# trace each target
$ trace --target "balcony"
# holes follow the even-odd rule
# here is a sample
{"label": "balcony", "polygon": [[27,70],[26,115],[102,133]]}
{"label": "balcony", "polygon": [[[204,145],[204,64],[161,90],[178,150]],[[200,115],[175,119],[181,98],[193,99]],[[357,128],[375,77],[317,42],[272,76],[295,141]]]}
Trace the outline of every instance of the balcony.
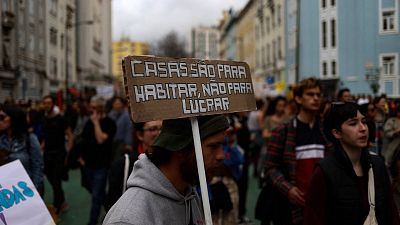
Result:
{"label": "balcony", "polygon": [[8,35],[8,31],[9,32],[14,28],[15,24],[15,14],[9,11],[3,11],[2,14],[2,28],[5,35]]}

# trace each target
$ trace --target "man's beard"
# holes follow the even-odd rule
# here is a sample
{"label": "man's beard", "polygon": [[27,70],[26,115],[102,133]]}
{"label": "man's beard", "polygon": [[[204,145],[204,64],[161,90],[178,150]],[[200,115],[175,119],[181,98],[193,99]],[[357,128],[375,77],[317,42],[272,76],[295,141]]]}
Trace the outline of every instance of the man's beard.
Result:
{"label": "man's beard", "polygon": [[45,115],[51,115],[54,109],[54,106],[52,106],[49,110],[45,110]]}
{"label": "man's beard", "polygon": [[195,185],[199,183],[199,178],[198,174],[197,165],[194,154],[187,159],[180,163],[180,172],[183,179],[186,183],[193,185]]}

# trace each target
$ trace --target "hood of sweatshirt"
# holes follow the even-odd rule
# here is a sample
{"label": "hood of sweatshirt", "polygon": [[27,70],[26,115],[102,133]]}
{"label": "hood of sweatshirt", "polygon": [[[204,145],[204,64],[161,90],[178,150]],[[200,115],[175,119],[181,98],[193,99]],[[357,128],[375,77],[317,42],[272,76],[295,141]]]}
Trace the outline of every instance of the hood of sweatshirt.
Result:
{"label": "hood of sweatshirt", "polygon": [[158,168],[149,160],[145,154],[139,155],[139,159],[135,162],[133,170],[127,182],[127,188],[138,187],[149,191],[157,195],[161,196],[179,204],[185,205],[185,220],[189,223],[191,216],[194,221],[201,219],[197,217],[202,217],[203,212],[200,206],[199,196],[193,187],[188,188],[188,191],[184,195],[180,193]]}

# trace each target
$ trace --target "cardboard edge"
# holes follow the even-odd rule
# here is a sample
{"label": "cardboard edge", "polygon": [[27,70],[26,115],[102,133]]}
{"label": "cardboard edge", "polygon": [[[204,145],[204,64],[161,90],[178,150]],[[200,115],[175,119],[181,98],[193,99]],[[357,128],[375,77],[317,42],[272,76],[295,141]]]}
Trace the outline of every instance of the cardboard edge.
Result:
{"label": "cardboard edge", "polygon": [[127,75],[126,67],[125,62],[128,61],[128,62],[130,61],[125,59],[129,57],[129,56],[122,59],[122,63],[121,63],[123,74],[123,80],[125,91],[125,96],[127,101],[128,109],[132,123],[134,123],[133,117],[133,113],[131,107],[131,102],[128,90]]}

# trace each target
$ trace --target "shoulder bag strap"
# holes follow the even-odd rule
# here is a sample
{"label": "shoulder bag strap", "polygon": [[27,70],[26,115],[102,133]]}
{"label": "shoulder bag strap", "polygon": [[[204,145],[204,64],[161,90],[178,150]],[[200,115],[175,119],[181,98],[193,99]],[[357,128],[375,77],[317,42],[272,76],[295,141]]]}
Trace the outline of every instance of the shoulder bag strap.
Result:
{"label": "shoulder bag strap", "polygon": [[370,207],[369,213],[364,223],[364,225],[378,225],[378,223],[376,219],[375,210],[375,192],[374,179],[374,175],[372,165],[371,166],[368,173],[368,199]]}

